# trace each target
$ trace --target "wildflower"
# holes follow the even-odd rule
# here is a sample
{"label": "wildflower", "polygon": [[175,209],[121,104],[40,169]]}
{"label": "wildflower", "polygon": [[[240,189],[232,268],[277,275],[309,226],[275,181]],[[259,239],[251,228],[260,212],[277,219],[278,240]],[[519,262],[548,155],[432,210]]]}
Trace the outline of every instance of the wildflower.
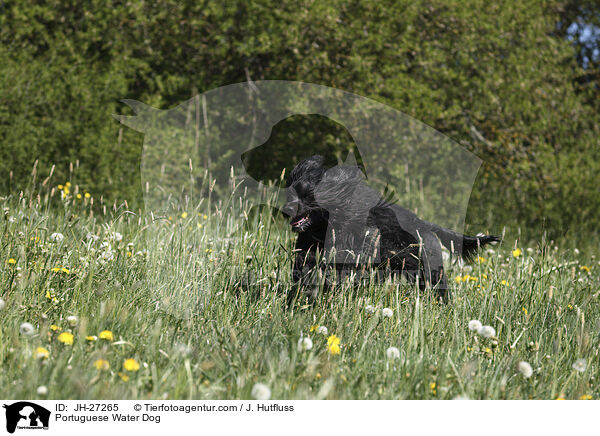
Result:
{"label": "wildflower", "polygon": [[313,343],[310,337],[301,337],[298,342],[297,346],[298,350],[298,352],[302,352],[304,351],[311,350],[313,346]]}
{"label": "wildflower", "polygon": [[212,249],[208,249],[208,248],[204,251],[207,253],[212,253]]}
{"label": "wildflower", "polygon": [[113,232],[112,237],[116,242],[118,242],[122,241],[123,237],[119,232]]}
{"label": "wildflower", "polygon": [[34,334],[35,333],[35,329],[32,324],[28,323],[29,322],[25,322],[20,325],[20,333],[25,336],[30,336]]}
{"label": "wildflower", "polygon": [[99,337],[101,339],[112,341],[114,340],[114,337],[112,332],[108,330],[103,330],[105,331],[100,332]]}
{"label": "wildflower", "polygon": [[478,333],[485,338],[488,338],[493,337],[496,335],[496,331],[495,330],[492,326],[489,326],[485,325],[487,326],[482,326]]}
{"label": "wildflower", "polygon": [[578,359],[573,363],[572,368],[577,371],[582,373],[586,370],[587,366],[587,362],[586,359],[580,358],[582,359]]}
{"label": "wildflower", "polygon": [[254,399],[259,400],[269,400],[271,396],[271,391],[269,387],[264,384],[260,383],[256,383],[252,388],[251,393],[251,395]]}
{"label": "wildflower", "polygon": [[0,299],[0,310],[4,309],[4,308],[6,304],[4,300],[2,299]]}
{"label": "wildflower", "polygon": [[509,284],[507,280],[502,280],[501,283],[501,285],[505,286],[509,286],[507,285]]}
{"label": "wildflower", "polygon": [[400,357],[400,353],[399,348],[391,346],[393,347],[389,347],[386,351],[386,355],[388,359],[392,360],[396,359]]}
{"label": "wildflower", "polygon": [[98,337],[93,335],[88,335],[87,337],[86,335],[86,340],[92,342],[99,340],[98,339]]}
{"label": "wildflower", "polygon": [[99,359],[95,361],[93,365],[98,370],[108,370],[110,367],[110,365],[108,361],[104,359]]}
{"label": "wildflower", "polygon": [[340,354],[340,338],[338,337],[335,334],[328,337],[327,344],[328,350],[330,354],[335,355]]}
{"label": "wildflower", "polygon": [[61,327],[58,326],[53,324],[53,325],[50,326],[50,330],[54,331],[58,331],[61,330]]}
{"label": "wildflower", "polygon": [[17,261],[13,258],[9,258],[7,262],[9,265],[13,265],[16,264]]}
{"label": "wildflower", "polygon": [[522,361],[520,361],[517,366],[518,371],[526,378],[530,378],[533,374],[533,370],[531,366],[528,362]]}
{"label": "wildflower", "polygon": [[50,240],[53,242],[60,242],[64,240],[64,235],[60,233],[56,232],[50,235]]}
{"label": "wildflower", "polygon": [[121,372],[118,372],[118,376],[125,382],[127,382],[129,380],[129,376]]}
{"label": "wildflower", "polygon": [[468,326],[469,330],[473,331],[478,332],[482,329],[482,323],[478,320],[471,320],[470,322],[469,320]]}
{"label": "wildflower", "polygon": [[580,265],[580,270],[584,271],[588,273],[591,271],[590,267],[583,265],[581,267]]}
{"label": "wildflower", "polygon": [[207,219],[207,215],[203,215],[203,219]]}
{"label": "wildflower", "polygon": [[385,318],[391,318],[393,315],[393,311],[389,308],[383,308],[382,311],[382,316]]}
{"label": "wildflower", "polygon": [[319,326],[316,331],[319,334],[326,335],[328,334],[328,330],[326,326]]}
{"label": "wildflower", "polygon": [[184,219],[186,219],[188,215],[188,213],[186,212],[182,212],[181,214],[181,218]]}
{"label": "wildflower", "polygon": [[316,325],[312,325],[310,329],[310,331],[311,333],[316,331],[319,327],[319,325],[315,324]]}
{"label": "wildflower", "polygon": [[567,307],[570,311],[571,310],[573,309],[573,306],[570,304],[568,304]]}
{"label": "wildflower", "polygon": [[522,312],[526,315],[528,314],[528,310],[524,307],[522,307]]}
{"label": "wildflower", "polygon": [[65,184],[66,188],[70,188],[72,186],[71,182],[66,182]]}
{"label": "wildflower", "polygon": [[430,386],[430,390],[433,395],[436,395],[436,386],[437,386],[435,382],[431,382],[433,383],[430,383],[429,388]]}
{"label": "wildflower", "polygon": [[73,343],[74,338],[73,334],[72,334],[68,332],[62,332],[57,338],[57,340],[65,344],[66,345],[72,345]]}
{"label": "wildflower", "polygon": [[520,248],[516,248],[516,249],[512,251],[512,253],[513,257],[517,258],[521,256],[522,254],[522,250]]}
{"label": "wildflower", "polygon": [[87,200],[88,199],[91,197],[91,194],[87,192],[85,192],[84,196]]}
{"label": "wildflower", "polygon": [[49,356],[49,351],[46,349],[42,347],[37,347],[34,354],[35,358],[41,359],[44,358],[48,358]]}
{"label": "wildflower", "polygon": [[486,261],[486,259],[484,257],[478,256],[476,260],[477,263],[485,263]]}
{"label": "wildflower", "polygon": [[579,398],[579,400],[592,400],[592,395],[587,394],[585,395],[581,395]]}
{"label": "wildflower", "polygon": [[365,312],[367,312],[369,314],[373,314],[375,311],[375,307],[372,305],[367,305],[365,308]]}
{"label": "wildflower", "polygon": [[140,367],[139,363],[134,359],[130,358],[130,359],[125,360],[123,364],[123,368],[128,371],[138,371]]}
{"label": "wildflower", "polygon": [[67,321],[71,327],[73,327],[77,325],[78,321],[78,317],[74,315],[72,315],[67,317]]}
{"label": "wildflower", "polygon": [[60,184],[56,187],[60,190],[63,190],[64,188],[65,187],[61,184]]}
{"label": "wildflower", "polygon": [[38,395],[43,396],[47,395],[48,391],[47,387],[43,385],[38,387],[36,392],[37,392]]}

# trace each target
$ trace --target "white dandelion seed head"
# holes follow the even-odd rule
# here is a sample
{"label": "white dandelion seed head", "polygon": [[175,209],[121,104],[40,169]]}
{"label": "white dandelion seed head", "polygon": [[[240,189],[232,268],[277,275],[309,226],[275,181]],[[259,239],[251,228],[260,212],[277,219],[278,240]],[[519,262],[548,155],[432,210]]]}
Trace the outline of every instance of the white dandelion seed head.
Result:
{"label": "white dandelion seed head", "polygon": [[73,327],[77,325],[78,321],[78,317],[74,315],[71,315],[66,318],[69,325]]}
{"label": "white dandelion seed head", "polygon": [[310,337],[301,337],[298,341],[297,348],[299,353],[300,352],[307,351],[312,349],[313,347],[313,343]]}
{"label": "white dandelion seed head", "polygon": [[251,394],[251,395],[254,399],[259,400],[269,400],[271,395],[271,391],[269,387],[266,385],[261,383],[257,383],[252,387]]}
{"label": "white dandelion seed head", "polygon": [[584,372],[587,368],[587,363],[586,359],[580,358],[582,359],[578,359],[573,363],[572,368],[575,370],[579,372]]}
{"label": "white dandelion seed head", "polygon": [[41,396],[43,396],[47,395],[48,391],[48,389],[46,386],[42,385],[37,388],[37,394]]}
{"label": "white dandelion seed head", "polygon": [[26,336],[30,336],[34,334],[35,333],[35,329],[31,323],[25,322],[20,325],[20,326],[19,330],[22,335]]}
{"label": "white dandelion seed head", "polygon": [[0,310],[4,309],[6,305],[5,301],[2,299],[0,299]]}
{"label": "white dandelion seed head", "polygon": [[391,360],[398,359],[400,356],[400,350],[396,347],[391,346],[386,350],[386,354],[387,358]]}
{"label": "white dandelion seed head", "polygon": [[533,369],[529,363],[524,361],[520,361],[517,366],[518,371],[526,378],[527,378],[531,377],[533,373]]}
{"label": "white dandelion seed head", "polygon": [[468,322],[468,327],[470,331],[479,332],[482,328],[482,323],[478,320],[472,320]]}
{"label": "white dandelion seed head", "polygon": [[328,330],[326,326],[319,326],[317,330],[315,331],[319,334],[326,335],[328,334]]}
{"label": "white dandelion seed head", "polygon": [[383,308],[382,311],[382,316],[386,318],[390,318],[393,316],[393,312],[392,309],[388,308]]}
{"label": "white dandelion seed head", "polygon": [[465,265],[462,269],[463,269],[463,271],[468,273],[472,272],[473,268],[473,267],[469,265]]}
{"label": "white dandelion seed head", "polygon": [[375,313],[375,307],[372,305],[367,305],[365,308],[365,312],[369,313],[367,314],[371,314]]}
{"label": "white dandelion seed head", "polygon": [[491,326],[485,325],[487,326],[482,326],[478,332],[482,337],[487,338],[488,338],[496,336],[496,332],[494,328]]}
{"label": "white dandelion seed head", "polygon": [[61,233],[57,232],[50,234],[50,240],[53,242],[60,242],[64,240],[64,235]]}

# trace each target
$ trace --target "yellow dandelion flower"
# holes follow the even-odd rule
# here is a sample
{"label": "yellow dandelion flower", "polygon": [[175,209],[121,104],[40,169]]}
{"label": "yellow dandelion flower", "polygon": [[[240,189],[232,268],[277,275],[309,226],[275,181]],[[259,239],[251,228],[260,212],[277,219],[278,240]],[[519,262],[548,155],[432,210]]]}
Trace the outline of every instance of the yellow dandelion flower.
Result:
{"label": "yellow dandelion flower", "polygon": [[66,268],[62,267],[61,269],[60,267],[60,271],[66,274],[70,274],[70,270]]}
{"label": "yellow dandelion flower", "polygon": [[60,334],[57,339],[66,345],[72,345],[73,343],[74,338],[73,334],[72,334],[68,332],[64,332]]}
{"label": "yellow dandelion flower", "polygon": [[72,186],[71,182],[66,182],[65,185],[68,189],[69,188]]}
{"label": "yellow dandelion flower", "polygon": [[562,397],[558,397],[554,400],[564,400],[566,399]]}
{"label": "yellow dandelion flower", "polygon": [[60,267],[54,267],[50,269],[52,270],[50,271],[54,272],[58,272],[60,271]]}
{"label": "yellow dandelion flower", "polygon": [[316,325],[312,325],[310,328],[310,331],[311,333],[315,331],[319,328],[319,325],[315,324]]}
{"label": "yellow dandelion flower", "polygon": [[212,253],[212,249],[206,249],[205,252],[208,253]]}
{"label": "yellow dandelion flower", "polygon": [[61,190],[65,187],[61,184],[60,184],[57,186],[59,190]]}
{"label": "yellow dandelion flower", "polygon": [[50,329],[53,331],[57,331],[61,330],[61,327],[58,326],[53,324],[53,325],[50,326]]}
{"label": "yellow dandelion flower", "polygon": [[586,394],[584,395],[582,395],[578,398],[581,400],[592,400],[592,395]]}
{"label": "yellow dandelion flower", "polygon": [[168,218],[169,221],[172,221],[173,219],[172,215],[171,217],[170,215]]}
{"label": "yellow dandelion flower", "polygon": [[37,347],[35,351],[34,356],[39,359],[46,358],[50,357],[49,356],[49,351],[46,349],[42,347]]}
{"label": "yellow dandelion flower", "polygon": [[315,377],[317,380],[321,378],[321,374],[320,373],[316,373]]}
{"label": "yellow dandelion flower", "polygon": [[462,281],[462,277],[460,276],[456,276],[455,278],[455,282],[457,283],[461,283]]}
{"label": "yellow dandelion flower", "polygon": [[570,304],[568,304],[567,307],[570,311],[571,310],[573,309],[573,306]]}
{"label": "yellow dandelion flower", "polygon": [[84,194],[84,196],[87,200],[88,199],[91,197],[91,194],[87,192]]}
{"label": "yellow dandelion flower", "polygon": [[513,257],[517,258],[521,256],[522,254],[522,250],[520,248],[516,248],[516,249],[512,251],[512,253]]}
{"label": "yellow dandelion flower", "polygon": [[100,332],[99,337],[101,339],[112,341],[114,340],[114,337],[112,332],[108,330],[103,330],[105,331]]}
{"label": "yellow dandelion flower", "polygon": [[203,219],[207,219],[207,215],[203,215]]}
{"label": "yellow dandelion flower", "polygon": [[327,342],[327,346],[330,354],[335,355],[340,354],[340,338],[335,335],[330,335],[328,338]]}
{"label": "yellow dandelion flower", "polygon": [[81,199],[82,197],[82,195],[78,193],[76,196],[77,199]]}
{"label": "yellow dandelion flower", "polygon": [[186,219],[188,215],[188,213],[187,212],[183,212],[182,214],[181,212],[181,217],[182,219]]}
{"label": "yellow dandelion flower", "polygon": [[488,279],[488,275],[484,273],[483,275],[482,273],[482,278],[487,280]]}
{"label": "yellow dandelion flower", "polygon": [[132,252],[129,251],[126,253],[127,257],[132,257],[133,253],[132,255]]}
{"label": "yellow dandelion flower", "polygon": [[468,276],[468,280],[473,282],[477,282],[478,280],[478,278],[473,276]]}
{"label": "yellow dandelion flower", "polygon": [[528,314],[528,310],[524,307],[522,307],[522,312],[526,315]]}
{"label": "yellow dandelion flower", "polygon": [[478,264],[479,263],[485,263],[486,261],[486,259],[484,257],[478,256],[476,260]]}
{"label": "yellow dandelion flower", "polygon": [[118,376],[125,382],[127,382],[129,380],[129,376],[123,373],[119,372],[118,371]]}
{"label": "yellow dandelion flower", "polygon": [[104,359],[99,359],[95,361],[93,365],[98,370],[108,370],[110,367],[110,365],[108,361]]}
{"label": "yellow dandelion flower", "polygon": [[64,194],[67,195],[70,193],[70,189],[69,188],[65,186],[63,190]]}
{"label": "yellow dandelion flower", "polygon": [[99,340],[98,339],[98,337],[93,335],[88,335],[87,337],[86,335],[86,340],[92,342]]}
{"label": "yellow dandelion flower", "polygon": [[201,223],[197,223],[197,227],[200,228],[202,228],[202,224]]}
{"label": "yellow dandelion flower", "polygon": [[502,280],[501,283],[501,285],[506,286],[510,285],[509,284],[507,280]]}
{"label": "yellow dandelion flower", "polygon": [[430,383],[429,388],[430,386],[430,390],[433,395],[436,395],[436,386],[437,386],[435,382],[431,382],[433,383]]}
{"label": "yellow dandelion flower", "polygon": [[123,368],[128,371],[138,371],[140,367],[139,363],[135,360],[135,359],[132,358],[125,360],[123,364]]}
{"label": "yellow dandelion flower", "polygon": [[17,261],[13,258],[9,258],[11,259],[8,259],[7,263],[11,265],[13,265],[17,263]]}
{"label": "yellow dandelion flower", "polygon": [[580,266],[580,270],[584,271],[588,273],[591,271],[590,267],[583,265],[584,266]]}

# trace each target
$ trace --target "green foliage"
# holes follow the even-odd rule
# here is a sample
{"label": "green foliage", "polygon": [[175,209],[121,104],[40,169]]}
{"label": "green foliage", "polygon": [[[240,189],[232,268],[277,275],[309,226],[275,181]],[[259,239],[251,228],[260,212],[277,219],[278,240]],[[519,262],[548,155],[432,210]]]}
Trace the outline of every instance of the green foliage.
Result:
{"label": "green foliage", "polygon": [[[45,178],[55,163],[54,184],[73,177],[75,183],[98,196],[141,205],[140,166],[142,135],[119,125],[110,114],[128,111],[117,100],[128,97],[165,109],[210,89],[249,79],[280,79],[312,82],[344,89],[386,103],[434,127],[479,155],[485,161],[473,191],[467,220],[476,229],[498,230],[505,224],[522,227],[526,235],[535,236],[545,230],[556,236],[582,226],[595,231],[600,210],[600,193],[594,180],[600,171],[598,139],[597,80],[578,63],[578,49],[566,38],[565,23],[581,16],[594,17],[594,2],[581,6],[569,1],[525,1],[508,5],[477,0],[367,1],[300,2],[282,1],[184,1],[164,0],[156,2],[92,1],[3,2],[0,26],[0,192],[25,187],[35,160],[39,160],[38,173]],[[68,163],[80,162],[71,176]],[[391,161],[390,172],[399,171]]]}

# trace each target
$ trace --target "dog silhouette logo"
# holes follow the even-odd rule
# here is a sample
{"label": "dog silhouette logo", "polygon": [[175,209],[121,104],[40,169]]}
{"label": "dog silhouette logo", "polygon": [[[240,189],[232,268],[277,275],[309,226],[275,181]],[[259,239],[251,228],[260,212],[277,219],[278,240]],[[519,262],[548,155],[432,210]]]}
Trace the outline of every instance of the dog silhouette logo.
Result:
{"label": "dog silhouette logo", "polygon": [[51,412],[43,407],[31,402],[22,401],[8,405],[4,405],[6,416],[6,428],[9,433],[14,433],[17,428],[22,429],[48,429],[50,416]]}

